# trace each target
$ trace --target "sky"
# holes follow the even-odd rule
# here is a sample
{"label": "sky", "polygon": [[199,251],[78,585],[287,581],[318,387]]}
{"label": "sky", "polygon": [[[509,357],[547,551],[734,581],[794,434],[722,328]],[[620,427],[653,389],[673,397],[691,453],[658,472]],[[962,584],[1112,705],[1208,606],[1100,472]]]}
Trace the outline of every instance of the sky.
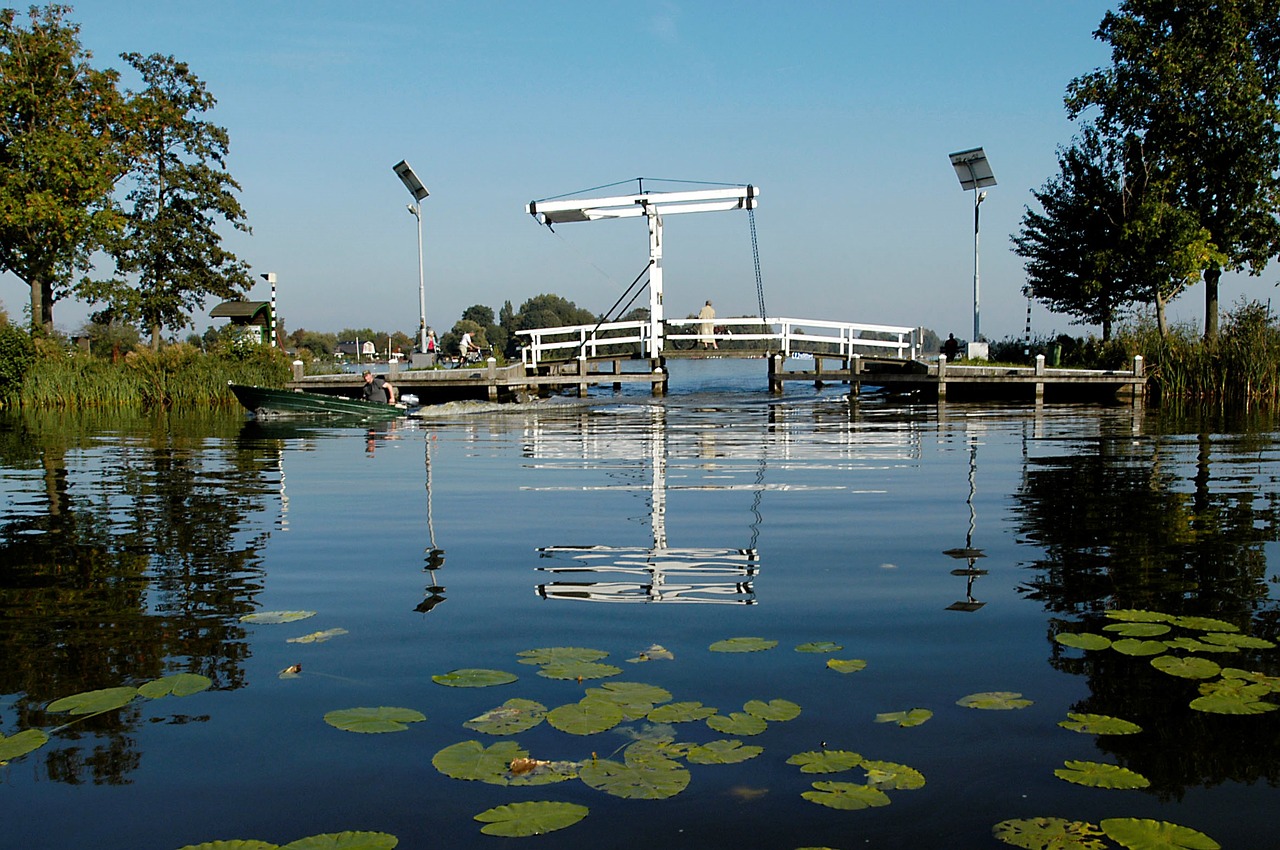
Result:
{"label": "sky", "polygon": [[[573,2],[250,0],[82,0],[70,14],[97,66],[126,69],[121,52],[161,53],[187,62],[218,102],[208,119],[229,130],[228,169],[238,182],[252,235],[228,231],[225,242],[255,273],[254,301],[271,297],[261,273],[277,274],[279,312],[288,330],[400,329],[416,337],[420,314],[417,224],[405,207],[412,199],[391,168],[406,159],[432,193],[423,203],[423,265],[427,324],[446,331],[470,305],[500,306],[552,292],[598,314],[608,310],[648,262],[648,236],[643,218],[541,227],[524,209],[528,202],[621,183],[582,197],[632,194],[640,177],[652,192],[694,188],[678,181],[755,185],[761,194],[755,216],[762,281],[768,315],[923,327],[969,339],[974,323],[973,193],[962,190],[947,154],[982,146],[998,181],[980,208],[980,333],[991,340],[1022,336],[1028,319],[1022,261],[1009,250],[1032,192],[1057,172],[1056,152],[1077,130],[1062,106],[1069,80],[1109,62],[1109,51],[1091,36],[1111,4],[1092,0],[872,0]],[[692,315],[710,298],[721,316],[759,315],[748,213],[735,211],[669,216],[664,221],[665,306],[669,317]],[[1223,308],[1245,297],[1269,302],[1280,274],[1272,264],[1260,278],[1224,276]],[[1032,334],[1098,332],[1035,304],[1031,312]],[[1203,324],[1204,291],[1198,283],[1172,305],[1173,319]],[[30,298],[25,283],[7,274],[0,281],[0,302],[18,316]],[[92,308],[68,299],[54,306],[57,327],[76,330]],[[192,317],[198,332],[215,323],[205,312]]]}

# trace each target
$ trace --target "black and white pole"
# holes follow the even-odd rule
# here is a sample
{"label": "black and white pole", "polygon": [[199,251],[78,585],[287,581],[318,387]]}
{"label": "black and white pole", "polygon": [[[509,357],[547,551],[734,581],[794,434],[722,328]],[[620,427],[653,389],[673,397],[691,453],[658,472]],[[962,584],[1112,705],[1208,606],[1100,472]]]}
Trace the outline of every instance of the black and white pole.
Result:
{"label": "black and white pole", "polygon": [[268,281],[271,287],[269,332],[270,336],[270,344],[272,348],[277,347],[277,306],[276,273],[265,273],[260,276],[265,280]]}
{"label": "black and white pole", "polygon": [[1032,317],[1032,300],[1028,295],[1024,343],[1024,357],[1030,357],[1031,339]]}

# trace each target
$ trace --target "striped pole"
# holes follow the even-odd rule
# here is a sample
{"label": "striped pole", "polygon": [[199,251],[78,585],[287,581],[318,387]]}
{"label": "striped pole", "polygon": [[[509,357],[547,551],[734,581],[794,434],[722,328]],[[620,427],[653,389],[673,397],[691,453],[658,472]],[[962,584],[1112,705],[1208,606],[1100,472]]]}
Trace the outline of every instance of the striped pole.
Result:
{"label": "striped pole", "polygon": [[1031,340],[1032,308],[1032,302],[1030,296],[1028,296],[1024,342],[1024,357],[1030,357]]}

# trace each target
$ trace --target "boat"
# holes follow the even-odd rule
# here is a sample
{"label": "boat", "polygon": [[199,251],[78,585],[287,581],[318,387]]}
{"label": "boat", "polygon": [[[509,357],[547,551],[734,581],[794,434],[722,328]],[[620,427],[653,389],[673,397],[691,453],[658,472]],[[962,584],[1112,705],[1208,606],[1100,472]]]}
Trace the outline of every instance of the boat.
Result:
{"label": "boat", "polygon": [[259,418],[307,417],[341,417],[353,419],[384,421],[402,417],[408,415],[408,407],[402,403],[390,404],[340,396],[238,384],[228,382],[228,387],[242,405]]}

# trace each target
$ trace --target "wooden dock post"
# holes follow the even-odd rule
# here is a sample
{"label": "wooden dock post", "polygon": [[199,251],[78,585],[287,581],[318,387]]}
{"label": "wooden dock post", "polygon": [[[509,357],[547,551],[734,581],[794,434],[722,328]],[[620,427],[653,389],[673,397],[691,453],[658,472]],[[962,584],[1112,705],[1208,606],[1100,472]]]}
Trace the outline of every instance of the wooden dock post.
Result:
{"label": "wooden dock post", "polygon": [[495,357],[491,356],[487,359],[487,392],[489,401],[493,402],[497,402],[499,397],[498,393],[497,378],[497,362]]}
{"label": "wooden dock post", "polygon": [[305,366],[303,360],[297,359],[292,362],[292,370],[293,380],[297,381],[303,378],[305,371]]}
{"label": "wooden dock post", "polygon": [[663,367],[660,365],[654,367],[652,371],[652,377],[651,394],[656,397],[665,396],[667,392],[668,387],[667,383],[668,377]]}
{"label": "wooden dock post", "polygon": [[945,354],[940,354],[938,360],[936,390],[937,402],[942,403],[946,401],[946,376],[947,358]]}
{"label": "wooden dock post", "polygon": [[860,394],[862,367],[862,356],[855,352],[849,362],[850,383],[850,397],[856,399]]}
{"label": "wooden dock post", "polygon": [[[1045,375],[1045,355],[1041,353],[1036,355],[1035,362],[1034,373],[1036,377],[1042,379]],[[1042,403],[1043,401],[1045,384],[1043,380],[1036,380],[1034,384],[1034,395],[1036,403]]]}
{"label": "wooden dock post", "polygon": [[783,394],[783,381],[781,377],[783,370],[784,356],[779,352],[768,357],[768,374],[769,392],[775,394]]}

